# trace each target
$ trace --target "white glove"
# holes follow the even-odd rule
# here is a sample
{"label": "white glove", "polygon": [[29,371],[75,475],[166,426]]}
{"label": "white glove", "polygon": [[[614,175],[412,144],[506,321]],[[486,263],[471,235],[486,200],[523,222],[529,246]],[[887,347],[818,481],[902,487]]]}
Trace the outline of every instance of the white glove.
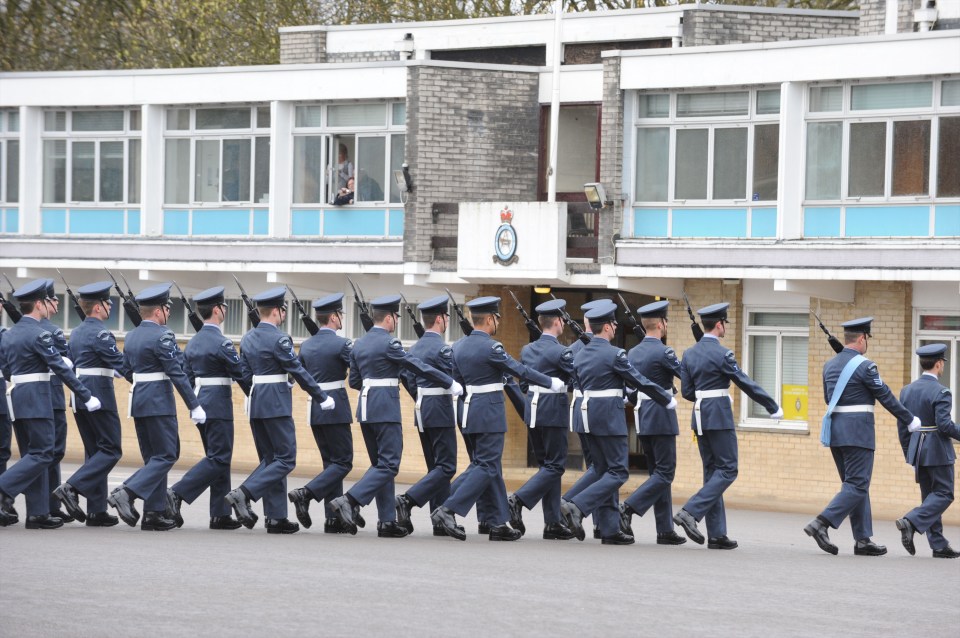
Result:
{"label": "white glove", "polygon": [[463,387],[458,381],[454,380],[449,388],[453,397],[458,397],[462,395],[464,391]]}
{"label": "white glove", "polygon": [[782,407],[778,407],[777,411],[774,413],[770,415],[772,419],[783,419],[784,415],[784,413]]}
{"label": "white glove", "polygon": [[667,404],[666,409],[671,410],[676,410],[678,403],[676,399],[672,397],[669,403]]}
{"label": "white glove", "polygon": [[333,410],[335,406],[335,401],[333,397],[328,395],[326,399],[320,403],[320,408],[325,411],[329,410]]}
{"label": "white glove", "polygon": [[191,420],[196,424],[203,424],[206,420],[206,414],[202,406],[198,406],[198,407],[191,410],[190,415]]}
{"label": "white glove", "polygon": [[914,416],[912,421],[908,426],[908,431],[912,433],[920,430],[921,426],[921,422],[919,417]]}
{"label": "white glove", "polygon": [[101,403],[99,399],[95,396],[91,396],[91,398],[84,403],[84,404],[88,411],[93,412],[99,410],[101,407]]}
{"label": "white glove", "polygon": [[64,356],[62,358],[65,365],[72,370],[74,368],[74,364],[70,358]]}
{"label": "white glove", "polygon": [[560,378],[552,377],[551,380],[551,390],[554,392],[561,392],[566,390],[566,385]]}

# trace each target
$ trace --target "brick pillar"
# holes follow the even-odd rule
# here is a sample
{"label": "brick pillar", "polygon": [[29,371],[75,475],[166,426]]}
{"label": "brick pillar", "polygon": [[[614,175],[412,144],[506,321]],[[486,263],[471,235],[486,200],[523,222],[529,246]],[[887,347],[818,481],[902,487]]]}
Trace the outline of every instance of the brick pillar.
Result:
{"label": "brick pillar", "polygon": [[598,264],[613,264],[615,259],[614,247],[608,239],[621,232],[624,203],[622,199],[623,186],[622,179],[623,132],[624,120],[624,94],[619,86],[621,67],[621,58],[616,57],[603,59],[603,94],[601,126],[600,176],[608,197],[614,201],[612,207],[606,207],[600,213],[598,245]]}

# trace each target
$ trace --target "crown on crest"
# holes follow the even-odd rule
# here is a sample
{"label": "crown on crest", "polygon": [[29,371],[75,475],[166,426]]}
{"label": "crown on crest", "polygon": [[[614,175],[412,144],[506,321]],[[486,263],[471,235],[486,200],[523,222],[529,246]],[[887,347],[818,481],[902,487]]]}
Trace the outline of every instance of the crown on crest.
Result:
{"label": "crown on crest", "polygon": [[500,218],[502,223],[511,223],[514,215],[513,213],[508,207],[503,208],[500,213]]}

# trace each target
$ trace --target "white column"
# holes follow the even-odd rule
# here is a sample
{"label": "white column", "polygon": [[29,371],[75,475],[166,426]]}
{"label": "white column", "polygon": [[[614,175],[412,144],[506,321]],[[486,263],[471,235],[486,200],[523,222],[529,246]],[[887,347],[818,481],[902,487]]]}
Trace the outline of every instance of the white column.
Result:
{"label": "white column", "polygon": [[293,169],[292,130],[294,119],[294,106],[291,102],[275,101],[271,103],[270,207],[270,236],[276,238],[289,237],[291,228],[292,180]]}
{"label": "white column", "polygon": [[41,139],[43,123],[43,110],[39,107],[20,106],[19,110],[20,140],[19,148],[20,158],[19,185],[19,233],[26,235],[39,235],[41,231],[41,211],[43,179],[43,144]]}
{"label": "white column", "polygon": [[896,34],[898,31],[898,12],[900,0],[886,0],[885,7],[885,20],[884,29],[885,34]]}
{"label": "white column", "polygon": [[141,178],[141,234],[148,236],[160,236],[163,232],[164,161],[163,115],[164,107],[159,105],[142,105]]}
{"label": "white column", "polygon": [[777,205],[778,217],[778,239],[799,239],[802,235],[803,172],[805,157],[805,150],[803,146],[804,110],[804,95],[806,83],[786,82],[781,85],[778,179],[779,183]]}

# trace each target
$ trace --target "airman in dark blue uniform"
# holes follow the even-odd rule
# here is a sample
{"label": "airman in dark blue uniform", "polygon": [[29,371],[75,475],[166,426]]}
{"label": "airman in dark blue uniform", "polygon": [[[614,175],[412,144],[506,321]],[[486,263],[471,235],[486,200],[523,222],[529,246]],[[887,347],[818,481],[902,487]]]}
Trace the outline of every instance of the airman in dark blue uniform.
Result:
{"label": "airman in dark blue uniform", "polygon": [[[913,424],[915,416],[896,399],[879,374],[876,364],[865,358],[871,333],[872,316],[843,323],[845,348],[823,366],[823,389],[828,408],[821,440],[830,449],[842,483],[841,490],[821,513],[804,528],[805,533],[814,538],[820,548],[831,554],[838,554],[838,549],[828,538],[828,528],[836,528],[849,516],[855,542],[854,555],[877,556],[887,553],[887,548],[872,542],[872,519],[869,494],[874,459],[875,443],[874,407],[877,400],[900,421]],[[914,425],[921,425],[917,418]]]}
{"label": "airman in dark blue uniform", "polygon": [[[558,393],[547,387],[533,385],[527,389],[524,419],[539,467],[539,471],[508,499],[511,527],[525,533],[525,527],[522,520],[522,507],[530,509],[541,501],[544,520],[543,538],[551,540],[568,540],[574,538],[574,534],[564,523],[560,512],[561,490],[561,479],[565,469],[567,455],[570,405],[566,386]],[[524,346],[521,351],[521,363],[548,376],[560,378],[566,383],[569,379],[568,373],[562,369],[561,358],[566,348],[557,341],[564,328],[562,317],[566,302],[558,299],[539,304],[535,309],[542,334],[538,340]]]}
{"label": "airman in dark blue uniform", "polygon": [[563,353],[568,365],[572,365],[577,382],[584,395],[580,409],[584,432],[589,436],[589,444],[598,476],[597,480],[570,501],[562,503],[561,509],[568,525],[581,541],[585,538],[581,519],[591,513],[598,522],[603,544],[624,545],[634,543],[634,538],[621,531],[618,501],[618,491],[628,478],[627,458],[628,454],[627,428],[624,412],[625,387],[640,390],[668,409],[675,409],[676,403],[671,394],[638,372],[628,360],[626,352],[609,343],[616,333],[616,304],[608,300],[585,313],[595,337],[570,361],[570,351]]}
{"label": "airman in dark blue uniform", "polygon": [[263,499],[267,533],[272,534],[290,534],[299,531],[299,525],[288,520],[286,478],[296,465],[296,435],[292,412],[292,383],[288,383],[288,374],[318,403],[321,410],[334,410],[335,399],[323,391],[311,374],[303,367],[294,350],[291,337],[280,329],[286,318],[285,286],[267,290],[253,297],[261,322],[241,339],[241,363],[244,377],[253,379],[249,399],[249,415],[254,440],[261,462],[240,487],[228,493],[225,500],[234,508],[241,523],[250,530],[258,519],[249,502]]}
{"label": "airman in dark blue uniform", "polygon": [[232,341],[224,336],[222,326],[226,319],[227,308],[222,285],[199,292],[193,299],[204,325],[189,341],[184,352],[185,372],[206,415],[206,421],[197,424],[206,456],[186,473],[181,480],[170,488],[168,496],[177,526],[182,525],[181,502],[191,503],[209,487],[210,491],[209,507],[210,529],[230,530],[239,528],[241,524],[230,516],[231,508],[224,500],[230,489],[230,471],[234,438],[234,422],[232,385],[235,381],[245,393],[249,394],[251,378],[244,375],[238,354]]}
{"label": "airman in dark blue uniform", "polygon": [[496,333],[500,318],[498,297],[482,297],[466,303],[472,314],[474,329],[469,336],[457,342],[453,349],[453,377],[465,386],[466,393],[460,424],[472,442],[473,452],[472,462],[447,500],[430,514],[434,525],[441,526],[448,535],[461,540],[467,540],[463,530],[456,524],[455,515],[465,516],[480,498],[486,498],[488,504],[489,540],[512,541],[521,538],[521,532],[506,525],[509,515],[506,491],[502,475],[502,453],[507,429],[502,377],[507,373],[529,383],[559,391],[565,387],[564,383],[520,364],[507,354],[502,345],[490,338]]}
{"label": "airman in dark blue uniform", "polygon": [[[642,393],[638,393],[635,401],[634,426],[645,457],[650,477],[621,504],[621,528],[626,534],[633,536],[631,518],[634,513],[642,517],[652,506],[654,510],[658,545],[680,545],[687,540],[673,529],[671,487],[676,472],[676,439],[679,433],[676,410],[667,410]],[[673,348],[666,345],[668,300],[652,302],[636,310],[646,332],[645,338],[628,353],[628,360],[642,374],[665,390],[672,392],[673,380],[679,378],[681,365]]]}
{"label": "airman in dark blue uniform", "polygon": [[303,366],[314,378],[325,392],[335,400],[335,409],[322,411],[318,402],[312,398],[308,399],[308,410],[310,425],[323,462],[323,471],[305,486],[291,491],[287,497],[294,505],[298,519],[307,529],[313,525],[308,506],[312,500],[325,501],[324,533],[348,533],[348,529],[334,514],[329,505],[332,500],[343,495],[343,481],[353,467],[354,446],[351,429],[352,415],[345,380],[349,370],[353,341],[336,333],[342,329],[343,293],[337,293],[315,300],[312,305],[320,331],[302,343],[299,358]]}
{"label": "airman in dark blue uniform", "polygon": [[58,350],[51,333],[43,328],[40,321],[47,316],[46,293],[46,280],[40,279],[27,284],[13,293],[24,316],[3,336],[0,366],[9,383],[5,397],[10,418],[29,432],[27,443],[20,460],[0,476],[0,526],[6,526],[19,521],[13,506],[15,496],[25,492],[27,503],[26,528],[31,529],[52,529],[64,525],[61,518],[49,516],[50,489],[48,469],[54,458],[55,430],[50,380],[51,372],[61,378],[86,406],[88,410],[95,411],[100,408],[100,401],[79,381]]}
{"label": "airman in dark blue uniform", "polygon": [[[112,309],[110,298],[111,281],[90,284],[78,288],[79,303],[86,316],[83,322],[71,331],[70,356],[76,366],[75,373],[84,385],[101,400],[102,408],[92,413],[74,397],[72,403],[79,433],[84,447],[85,463],[53,493],[74,517],[88,526],[103,527],[116,525],[119,519],[107,512],[108,476],[122,456],[120,420],[116,401],[114,380],[123,368],[123,356],[117,347],[116,339],[104,323],[110,316]],[[78,494],[86,497],[86,513],[80,508]]]}
{"label": "airman in dark blue uniform", "polygon": [[728,537],[723,499],[723,493],[736,479],[738,472],[738,447],[732,408],[733,401],[729,389],[731,381],[768,411],[774,419],[782,418],[783,414],[775,400],[740,368],[733,352],[723,347],[719,341],[726,333],[728,303],[718,303],[698,310],[704,330],[704,337],[685,352],[681,364],[682,396],[695,404],[691,424],[696,436],[703,467],[704,484],[674,517],[674,522],[682,527],[689,538],[700,545],[705,539],[697,527],[697,522],[706,517],[708,534],[708,549],[735,549],[739,544]]}
{"label": "airman in dark blue uniform", "polygon": [[[431,512],[449,497],[451,480],[456,472],[457,456],[455,400],[450,390],[405,368],[401,373],[408,387],[415,390],[415,422],[420,438],[428,473],[405,493],[397,496],[397,521],[409,531],[413,530],[410,514],[412,508],[429,505]],[[410,350],[411,355],[448,375],[452,373],[452,347],[446,344],[444,338],[449,322],[448,298],[445,294],[424,301],[418,307],[425,330],[424,334]],[[434,527],[434,535],[446,535],[442,528]]]}
{"label": "airman in dark blue uniform", "polygon": [[934,558],[959,558],[960,552],[952,549],[943,534],[942,515],[954,500],[954,465],[956,456],[951,439],[960,441],[960,427],[950,418],[953,399],[950,390],[938,382],[945,366],[947,344],[938,343],[922,346],[916,350],[923,373],[918,380],[904,387],[900,395],[900,402],[919,419],[921,426],[899,420],[898,432],[907,463],[915,467],[916,479],[920,486],[922,503],[895,523],[901,532],[903,545],[911,555],[915,555],[914,533],[926,534]]}
{"label": "airman in dark blue uniform", "polygon": [[450,389],[453,395],[458,395],[462,390],[450,376],[410,355],[404,350],[400,340],[390,336],[396,329],[401,297],[397,295],[386,295],[370,301],[374,324],[372,329],[355,342],[351,355],[349,382],[351,387],[361,392],[357,412],[371,465],[362,478],[344,495],[333,500],[330,505],[352,533],[357,532],[353,513],[356,506],[365,506],[376,498],[378,513],[378,536],[399,538],[409,534],[407,528],[398,524],[394,485],[394,478],[399,470],[403,442],[399,394],[399,378],[401,369],[407,369],[441,387]]}
{"label": "airman in dark blue uniform", "polygon": [[[12,428],[5,399],[6,393],[6,382],[4,377],[2,368],[0,368],[0,476],[6,470],[8,462],[11,456],[12,434]],[[0,325],[0,353],[2,353],[2,340],[3,334],[7,329]],[[0,305],[0,317],[2,319],[3,309]]]}
{"label": "airman in dark blue uniform", "polygon": [[[55,435],[54,458],[48,469],[48,484],[52,491],[61,485],[61,472],[60,465],[66,450],[67,429],[66,404],[63,383],[56,375],[51,375],[51,394],[54,410]],[[56,348],[72,370],[73,364],[70,357],[68,344],[62,328],[51,321],[59,312],[59,300],[56,295],[53,279],[46,279],[46,298],[44,302],[47,306],[47,317],[41,320],[41,326],[52,334]],[[60,501],[51,491],[49,507],[51,515],[60,518],[66,523],[75,521],[74,517],[60,510]]]}

